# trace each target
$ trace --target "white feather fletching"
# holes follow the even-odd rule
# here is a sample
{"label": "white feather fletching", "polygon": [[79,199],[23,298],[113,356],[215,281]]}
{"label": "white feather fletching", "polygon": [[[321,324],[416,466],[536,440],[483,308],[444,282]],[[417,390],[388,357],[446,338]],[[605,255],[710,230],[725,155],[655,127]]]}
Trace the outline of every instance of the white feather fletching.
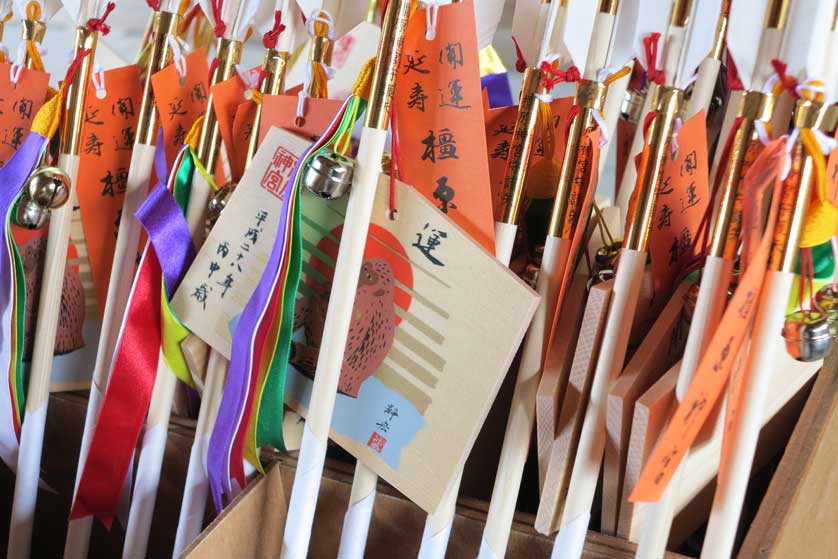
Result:
{"label": "white feather fletching", "polygon": [[273,20],[273,9],[274,2],[271,0],[241,0],[239,7],[238,14],[233,14],[235,20],[232,24],[231,39],[243,42],[251,25],[258,31],[255,25],[258,14],[263,23],[267,20],[268,30],[272,26]]}
{"label": "white feather fletching", "polygon": [[618,10],[612,32],[612,36],[607,61],[607,66],[622,66],[629,62],[634,56],[634,47],[637,25],[637,21],[640,4],[643,0],[621,0],[618,5]]}
{"label": "white feather fletching", "polygon": [[512,36],[516,41],[523,57],[527,64],[532,66],[537,63],[540,36],[538,36],[537,29],[541,26],[537,25],[541,18],[542,3],[541,0],[517,0],[515,7],[512,25]]}
{"label": "white feather fletching", "polygon": [[504,4],[504,0],[474,0],[474,6],[477,31],[478,49],[482,49],[491,44],[498,27],[503,14]]}
{"label": "white feather fletching", "polygon": [[549,55],[557,55],[561,54],[561,48],[562,30],[565,20],[565,8],[561,6],[561,2],[553,2],[541,5],[536,36],[541,38],[541,42],[537,56],[532,64],[537,65]]}
{"label": "white feather fletching", "polygon": [[[41,7],[41,15],[39,21],[46,23],[62,8],[62,2],[59,0],[38,0]],[[14,17],[21,20],[27,18],[26,13],[26,7],[29,3],[29,0],[14,0]],[[75,22],[78,18],[80,5],[80,0],[68,0],[63,4]],[[89,2],[95,6],[96,2]],[[4,10],[4,15],[9,11]]]}
{"label": "white feather fletching", "polygon": [[727,49],[734,62],[740,79],[746,90],[752,89],[760,45],[760,39],[762,35],[764,18],[768,5],[769,0],[736,0],[731,2],[726,39]]}
{"label": "white feather fletching", "polygon": [[[336,10],[333,14],[335,23],[334,37],[341,37],[345,35],[365,19],[367,11],[367,2],[355,0],[342,0]],[[328,2],[325,8],[329,8]]]}
{"label": "white feather fletching", "polygon": [[825,65],[827,60],[825,50],[835,10],[835,0],[796,0],[790,4],[784,39],[780,54],[780,59],[787,64],[787,73],[795,77],[799,80],[814,79],[823,79],[827,77]]}
{"label": "white feather fletching", "polygon": [[708,55],[713,47],[718,21],[721,14],[722,0],[693,0],[692,11],[690,15],[684,44],[681,51],[675,83],[676,87],[684,88],[689,82],[699,65]]}
{"label": "white feather fletching", "polygon": [[324,4],[323,0],[295,0],[298,6],[303,15],[307,18],[314,12],[322,9]]}
{"label": "white feather fletching", "polygon": [[586,62],[589,47],[599,3],[591,0],[567,0],[560,37],[560,52],[563,65],[570,64],[583,68]]}
{"label": "white feather fletching", "polygon": [[13,11],[13,4],[12,0],[2,0],[0,3],[0,19],[5,18],[6,15]]}

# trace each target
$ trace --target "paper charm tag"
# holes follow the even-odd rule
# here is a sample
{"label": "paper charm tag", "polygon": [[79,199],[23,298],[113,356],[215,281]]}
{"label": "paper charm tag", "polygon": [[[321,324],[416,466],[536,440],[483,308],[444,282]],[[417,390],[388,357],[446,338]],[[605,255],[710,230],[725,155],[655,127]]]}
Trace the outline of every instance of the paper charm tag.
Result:
{"label": "paper charm tag", "polygon": [[236,182],[240,179],[244,172],[247,149],[253,129],[257,106],[254,101],[250,100],[240,104],[236,109],[231,132],[231,143],[233,147],[230,156],[230,164],[233,175],[232,179]]}
{"label": "paper charm tag", "polygon": [[[517,116],[517,106],[512,106],[488,110],[484,104],[486,136],[494,217],[498,216],[503,192],[503,180]],[[564,154],[568,122],[567,117],[574,100],[569,97],[554,100],[551,104],[551,110],[553,117],[555,138],[554,155],[554,163],[561,165]],[[530,160],[530,169],[544,159],[544,141],[540,134],[536,136]],[[535,186],[538,191],[551,189],[549,185],[536,185],[528,177],[528,186]],[[532,194],[528,191],[527,196],[532,198]],[[543,196],[537,192],[535,196]],[[555,184],[551,188],[555,191]]]}
{"label": "paper charm tag", "polygon": [[155,97],[155,103],[163,130],[166,150],[166,162],[173,162],[195,120],[205,113],[209,90],[207,85],[208,69],[205,50],[199,49],[185,57],[186,74],[182,79],[175,64],[170,64],[160,71],[152,75],[151,79]]}
{"label": "paper charm tag", "polygon": [[79,204],[100,315],[104,309],[119,223],[129,170],[140,108],[142,92],[139,73],[136,64],[106,71],[103,78],[104,88],[98,93],[92,82],[88,84],[84,119],[81,132],[82,142],[76,192]]}
{"label": "paper charm tag", "polygon": [[[364,260],[347,351],[335,407],[332,438],[427,511],[435,510],[451,480],[461,469],[536,307],[537,296],[420,194],[405,184],[396,182],[397,196],[401,203],[398,221],[388,219],[389,178],[382,175],[378,184]],[[311,374],[316,360],[345,208],[346,200],[324,201],[304,189],[301,200],[302,218],[303,272],[295,315],[294,349],[286,387],[287,403],[304,414],[312,386]],[[228,242],[231,255],[255,217],[249,213],[257,207],[275,220],[281,204],[271,187],[286,178],[294,158],[291,147],[296,140],[280,129],[270,132],[246,175],[258,178],[241,182],[194,264],[197,280],[206,281],[205,256],[214,257],[221,243]],[[224,315],[208,303],[205,315],[195,309],[193,270],[189,272],[174,300],[179,314],[182,304],[192,305],[180,318],[198,333],[207,330],[200,322],[229,324],[227,337],[236,320],[226,301],[244,307],[262,272],[255,262],[266,260],[266,256],[251,259],[248,274],[240,276],[226,296]],[[267,221],[259,241],[267,254],[273,241]],[[230,238],[215,237],[225,220],[238,228]],[[367,339],[372,331],[375,343],[353,346],[352,339]],[[273,156],[260,158],[263,149]],[[482,278],[478,289],[474,277]]]}
{"label": "paper charm tag", "polygon": [[260,146],[271,127],[280,127],[301,136],[313,141],[327,128],[342,105],[342,101],[331,99],[325,99],[307,98],[306,103],[306,110],[302,126],[298,126],[295,122],[297,107],[297,97],[288,95],[264,95],[262,114],[259,131],[259,140]]}
{"label": "paper charm tag", "polygon": [[[227,178],[234,181],[241,176],[244,168],[244,161],[247,148],[247,142],[242,142],[234,136],[235,118],[240,107],[246,103],[253,105],[253,102],[246,99],[246,87],[239,75],[235,75],[231,78],[211,87],[213,106],[218,123],[220,132],[230,165],[230,171],[233,176]],[[260,68],[256,68],[257,74]]]}
{"label": "paper charm tag", "polygon": [[10,75],[10,63],[0,63],[0,166],[4,165],[21,144],[28,134],[35,115],[45,101],[48,89],[49,73],[21,68],[17,83],[12,83]]}
{"label": "paper charm tag", "polygon": [[649,248],[655,297],[667,300],[675,286],[676,277],[697,257],[699,249],[696,242],[696,235],[709,203],[709,172],[705,113],[701,111],[684,123],[677,135],[678,154],[668,158],[664,166],[661,182],[658,190],[655,214],[649,237]]}
{"label": "paper charm tag", "polygon": [[474,10],[469,2],[439,7],[435,38],[429,42],[426,38],[426,22],[422,8],[409,21],[403,49],[406,54],[397,74],[393,103],[396,108],[399,148],[402,176],[489,251],[494,251],[494,223],[482,108],[482,95],[475,33]]}
{"label": "paper charm tag", "polygon": [[[779,139],[766,146],[742,181],[747,216],[743,220],[743,236],[749,234],[751,228],[761,228],[762,202],[770,189],[774,188],[769,219],[747,267],[701,360],[688,390],[644,467],[630,498],[632,502],[657,501],[663,493],[673,474],[711,414],[728,380],[760,302],[763,281],[771,248],[775,221],[780,203],[779,184],[784,161],[785,139]],[[756,217],[747,219],[748,214]]]}
{"label": "paper charm tag", "polygon": [[835,148],[829,153],[827,161],[827,184],[828,198],[834,205],[838,205],[838,148]]}
{"label": "paper charm tag", "polygon": [[[351,92],[364,64],[371,58],[376,56],[380,32],[379,27],[369,22],[361,22],[346,34],[340,37],[334,41],[330,67],[335,70],[334,76],[328,80],[328,88],[329,98],[342,100]],[[309,61],[310,39],[302,51],[302,55],[297,57],[288,70],[285,80],[286,88],[290,90],[297,88],[303,83],[306,65]],[[339,26],[340,19],[336,18]]]}

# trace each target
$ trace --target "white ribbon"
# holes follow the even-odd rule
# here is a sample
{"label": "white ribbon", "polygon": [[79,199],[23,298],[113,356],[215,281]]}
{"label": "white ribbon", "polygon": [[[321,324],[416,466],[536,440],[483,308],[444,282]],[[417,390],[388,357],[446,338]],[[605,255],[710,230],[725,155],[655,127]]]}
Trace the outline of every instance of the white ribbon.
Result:
{"label": "white ribbon", "polygon": [[823,154],[828,156],[838,145],[838,141],[833,137],[826,134],[817,128],[813,130],[816,140],[817,140]]}
{"label": "white ribbon", "polygon": [[255,89],[258,83],[259,72],[244,67],[240,64],[236,64],[234,67],[246,90],[246,96],[248,91]]}
{"label": "white ribbon", "polygon": [[683,125],[683,122],[680,117],[675,120],[674,127],[671,137],[671,152],[673,156],[678,152],[679,145],[678,144],[678,136]]}
{"label": "white ribbon", "polygon": [[782,170],[780,179],[784,181],[788,177],[792,164],[791,152],[799,136],[799,129],[795,127],[786,139],[786,144],[784,149],[785,153],[785,160],[783,170]]}
{"label": "white ribbon", "polygon": [[430,41],[435,39],[439,7],[443,2],[443,0],[419,0],[424,5],[426,10],[425,14],[426,18],[426,30],[425,39]]}
{"label": "white ribbon", "polygon": [[763,145],[767,145],[770,141],[770,137],[767,130],[765,122],[761,120],[754,120],[754,128],[757,133],[759,140]]}
{"label": "white ribbon", "polygon": [[23,68],[23,61],[26,49],[25,41],[20,43],[19,44],[15,61],[10,65],[9,74],[11,83],[17,84]]}
{"label": "white ribbon", "polygon": [[185,78],[187,71],[187,63],[184,55],[181,41],[172,35],[167,35],[167,41],[173,53],[173,62],[181,78]]}
{"label": "white ribbon", "polygon": [[101,100],[107,98],[107,91],[105,85],[105,78],[104,71],[100,65],[96,64],[93,72],[91,75],[91,81],[95,89],[97,98]]}
{"label": "white ribbon", "polygon": [[325,24],[327,27],[327,36],[330,41],[334,41],[334,20],[331,14],[327,10],[323,9],[318,12],[314,17],[311,17],[307,20],[306,25],[308,31],[311,36],[315,36],[314,25],[317,22]]}

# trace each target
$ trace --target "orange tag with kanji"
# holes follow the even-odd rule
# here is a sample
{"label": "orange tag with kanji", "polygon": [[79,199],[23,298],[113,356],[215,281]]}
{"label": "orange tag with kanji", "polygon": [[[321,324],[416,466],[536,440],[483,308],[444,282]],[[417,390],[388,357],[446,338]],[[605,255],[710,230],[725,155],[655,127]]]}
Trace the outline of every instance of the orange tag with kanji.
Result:
{"label": "orange tag with kanji", "polygon": [[155,99],[155,103],[159,116],[164,135],[167,164],[173,162],[195,120],[205,113],[208,100],[208,67],[204,50],[199,49],[185,57],[186,68],[185,75],[181,76],[176,64],[171,64],[162,70],[153,74],[151,78]]}
{"label": "orange tag with kanji", "polygon": [[233,174],[233,180],[238,181],[243,174],[245,161],[250,138],[253,132],[254,121],[257,106],[255,102],[251,100],[240,104],[236,109],[235,115],[233,121],[231,141],[232,151],[230,158],[231,170]]}
{"label": "orange tag with kanji", "polygon": [[[484,103],[484,116],[493,211],[494,217],[499,215],[504,186],[504,175],[513,137],[518,108],[517,105],[492,109],[488,109],[488,103]],[[568,123],[567,117],[573,104],[572,97],[554,99],[551,104],[551,109],[555,139],[553,158],[554,163],[560,166],[563,161]],[[537,133],[530,158],[529,168],[533,168],[545,158],[544,140],[541,133]]]}
{"label": "orange tag with kanji", "polygon": [[658,189],[655,214],[649,237],[648,249],[650,254],[653,283],[656,298],[668,299],[675,286],[676,277],[698,256],[698,249],[695,243],[698,230],[709,204],[709,170],[705,113],[701,111],[684,123],[677,135],[677,153],[667,158]]}
{"label": "orange tag with kanji", "polygon": [[49,78],[49,74],[39,71],[15,67],[15,71],[20,70],[16,82],[12,82],[11,65],[7,63],[0,63],[0,167],[4,165],[21,144],[29,133],[34,116],[46,100]]}
{"label": "orange tag with kanji", "polygon": [[264,95],[262,102],[263,106],[259,132],[259,143],[261,143],[270,128],[274,126],[279,127],[306,138],[312,141],[318,139],[334,118],[343,103],[342,100],[310,98],[306,99],[304,117],[298,126],[296,121],[298,97],[287,95]]}
{"label": "orange tag with kanji", "polygon": [[104,72],[102,88],[97,90],[92,81],[88,84],[82,133],[82,145],[78,174],[77,193],[100,314],[104,308],[116,241],[116,237],[128,176],[142,96],[139,72],[135,64]]}
{"label": "orange tag with kanji", "polygon": [[[739,356],[759,303],[781,199],[778,191],[785,160],[785,138],[770,143],[758,157],[740,184],[746,206],[743,219],[743,235],[748,235],[762,227],[762,200],[774,190],[768,219],[746,269],[699,364],[688,390],[646,464],[630,498],[631,502],[651,502],[659,500],[675,471],[710,416],[737,362],[741,362]],[[728,400],[728,406],[736,405],[735,401]]]}
{"label": "orange tag with kanji", "polygon": [[482,110],[482,94],[478,59],[474,8],[470,2],[439,6],[435,37],[429,41],[426,37],[425,9],[420,9],[409,21],[403,48],[403,57],[397,73],[393,102],[395,107],[401,178],[419,191],[488,251],[494,252],[494,225],[487,151]]}
{"label": "orange tag with kanji", "polygon": [[[827,188],[828,198],[832,203],[834,205],[838,205],[838,147],[830,151],[827,161]],[[838,138],[838,131],[836,131],[836,138]]]}

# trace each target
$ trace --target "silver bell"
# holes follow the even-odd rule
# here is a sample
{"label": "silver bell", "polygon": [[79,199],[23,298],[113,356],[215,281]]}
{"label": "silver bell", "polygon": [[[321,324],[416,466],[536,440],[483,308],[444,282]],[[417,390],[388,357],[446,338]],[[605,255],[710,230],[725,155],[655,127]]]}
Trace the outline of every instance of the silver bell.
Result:
{"label": "silver bell", "polygon": [[815,305],[818,310],[823,313],[830,325],[830,334],[834,337],[838,336],[838,291],[835,290],[832,283],[828,283],[821,288],[815,295]]}
{"label": "silver bell", "polygon": [[816,361],[824,358],[830,353],[834,338],[830,333],[829,321],[822,313],[816,310],[798,310],[786,316],[782,332],[786,345],[787,352],[797,361],[806,362]]}
{"label": "silver bell", "polygon": [[225,207],[234,188],[229,184],[219,188],[209,200],[206,219],[206,227],[207,231],[213,228]]}
{"label": "silver bell", "polygon": [[19,201],[16,209],[15,222],[21,227],[32,230],[40,229],[47,223],[49,216],[50,210],[41,206],[36,203],[25,193]]}
{"label": "silver bell", "polygon": [[69,176],[61,169],[57,167],[41,167],[31,174],[28,179],[26,187],[30,198],[35,203],[44,208],[56,209],[61,207],[69,200],[70,184],[71,182]]}
{"label": "silver bell", "polygon": [[302,182],[308,190],[322,198],[333,200],[344,196],[350,189],[354,172],[355,161],[332,151],[323,149],[317,152],[307,165],[302,178]]}

